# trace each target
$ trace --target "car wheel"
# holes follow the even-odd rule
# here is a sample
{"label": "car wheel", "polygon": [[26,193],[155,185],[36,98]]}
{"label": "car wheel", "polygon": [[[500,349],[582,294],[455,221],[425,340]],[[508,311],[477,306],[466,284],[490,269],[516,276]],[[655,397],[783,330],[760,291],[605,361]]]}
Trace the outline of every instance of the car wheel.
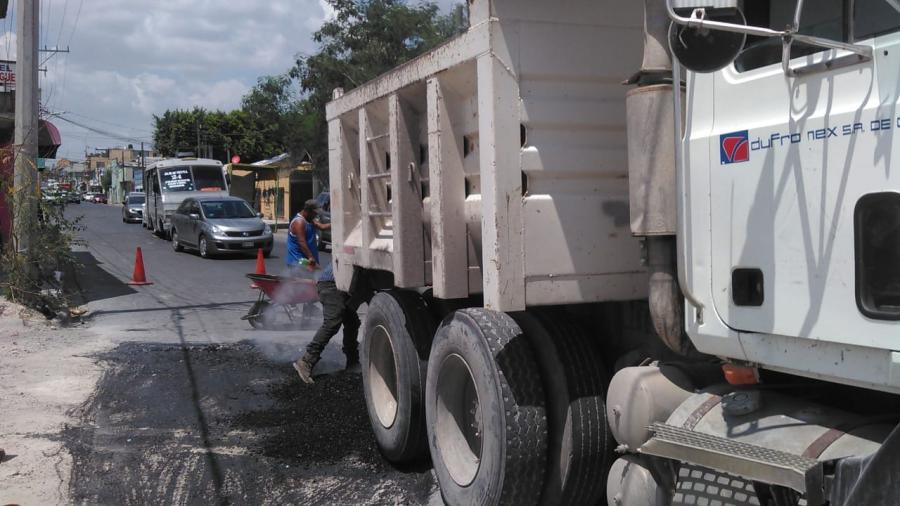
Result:
{"label": "car wheel", "polygon": [[181,244],[176,230],[173,227],[172,232],[172,239],[171,237],[172,242],[172,246],[175,252],[179,252],[183,251],[183,247]]}
{"label": "car wheel", "polygon": [[208,250],[208,244],[207,240],[205,236],[200,236],[198,244],[199,253],[202,258],[210,258],[211,256]]}
{"label": "car wheel", "polygon": [[263,253],[264,258],[269,258],[271,255],[272,250],[270,249],[266,249],[268,250],[264,250]]}

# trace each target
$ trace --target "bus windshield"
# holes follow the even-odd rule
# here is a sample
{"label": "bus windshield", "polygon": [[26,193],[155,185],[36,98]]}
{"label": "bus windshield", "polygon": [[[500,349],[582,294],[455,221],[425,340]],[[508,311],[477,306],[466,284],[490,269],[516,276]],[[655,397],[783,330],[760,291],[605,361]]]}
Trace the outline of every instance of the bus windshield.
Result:
{"label": "bus windshield", "polygon": [[193,166],[193,176],[195,189],[199,191],[220,191],[225,190],[224,176],[222,168],[217,166]]}
{"label": "bus windshield", "polygon": [[222,191],[227,189],[221,167],[215,166],[179,166],[160,170],[161,191],[166,192],[211,191]]}

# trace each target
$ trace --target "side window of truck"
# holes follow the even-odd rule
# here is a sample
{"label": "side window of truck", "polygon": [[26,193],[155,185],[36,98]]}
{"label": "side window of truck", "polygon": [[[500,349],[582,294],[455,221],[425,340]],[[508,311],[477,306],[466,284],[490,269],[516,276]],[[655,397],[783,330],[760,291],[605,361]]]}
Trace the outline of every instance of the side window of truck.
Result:
{"label": "side window of truck", "polygon": [[855,0],[853,9],[854,15],[854,40],[860,40],[900,30],[900,4],[895,0]]}
{"label": "side window of truck", "polygon": [[[851,0],[805,0],[801,16],[800,33],[845,42],[850,40],[850,28],[848,20]],[[748,25],[781,30],[792,23],[797,0],[744,0],[741,6]],[[760,37],[748,36],[745,47],[734,63],[739,73],[778,63],[782,61],[782,40],[776,37]],[[795,58],[823,51],[820,47],[809,46],[795,42],[792,46],[791,57]]]}

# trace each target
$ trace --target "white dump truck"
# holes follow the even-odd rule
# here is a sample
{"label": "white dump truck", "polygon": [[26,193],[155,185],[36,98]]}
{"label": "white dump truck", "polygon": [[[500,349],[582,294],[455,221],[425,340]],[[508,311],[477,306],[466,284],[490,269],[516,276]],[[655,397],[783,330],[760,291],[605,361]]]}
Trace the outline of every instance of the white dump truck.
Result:
{"label": "white dump truck", "polygon": [[900,173],[891,166],[900,149],[900,6],[892,0],[645,0],[468,0],[470,27],[465,34],[350,92],[337,91],[327,109],[335,273],[340,289],[367,282],[379,289],[369,304],[361,352],[365,398],[374,435],[385,458],[398,464],[430,458],[447,504],[822,504],[900,504],[900,300]]}

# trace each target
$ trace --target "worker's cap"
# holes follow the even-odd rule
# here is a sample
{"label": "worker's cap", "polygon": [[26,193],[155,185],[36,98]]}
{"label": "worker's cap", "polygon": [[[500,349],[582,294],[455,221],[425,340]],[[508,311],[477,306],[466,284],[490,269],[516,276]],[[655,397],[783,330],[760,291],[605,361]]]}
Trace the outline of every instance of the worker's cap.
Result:
{"label": "worker's cap", "polygon": [[313,199],[308,199],[304,204],[303,210],[310,212],[317,213],[321,211],[321,207],[317,201]]}

